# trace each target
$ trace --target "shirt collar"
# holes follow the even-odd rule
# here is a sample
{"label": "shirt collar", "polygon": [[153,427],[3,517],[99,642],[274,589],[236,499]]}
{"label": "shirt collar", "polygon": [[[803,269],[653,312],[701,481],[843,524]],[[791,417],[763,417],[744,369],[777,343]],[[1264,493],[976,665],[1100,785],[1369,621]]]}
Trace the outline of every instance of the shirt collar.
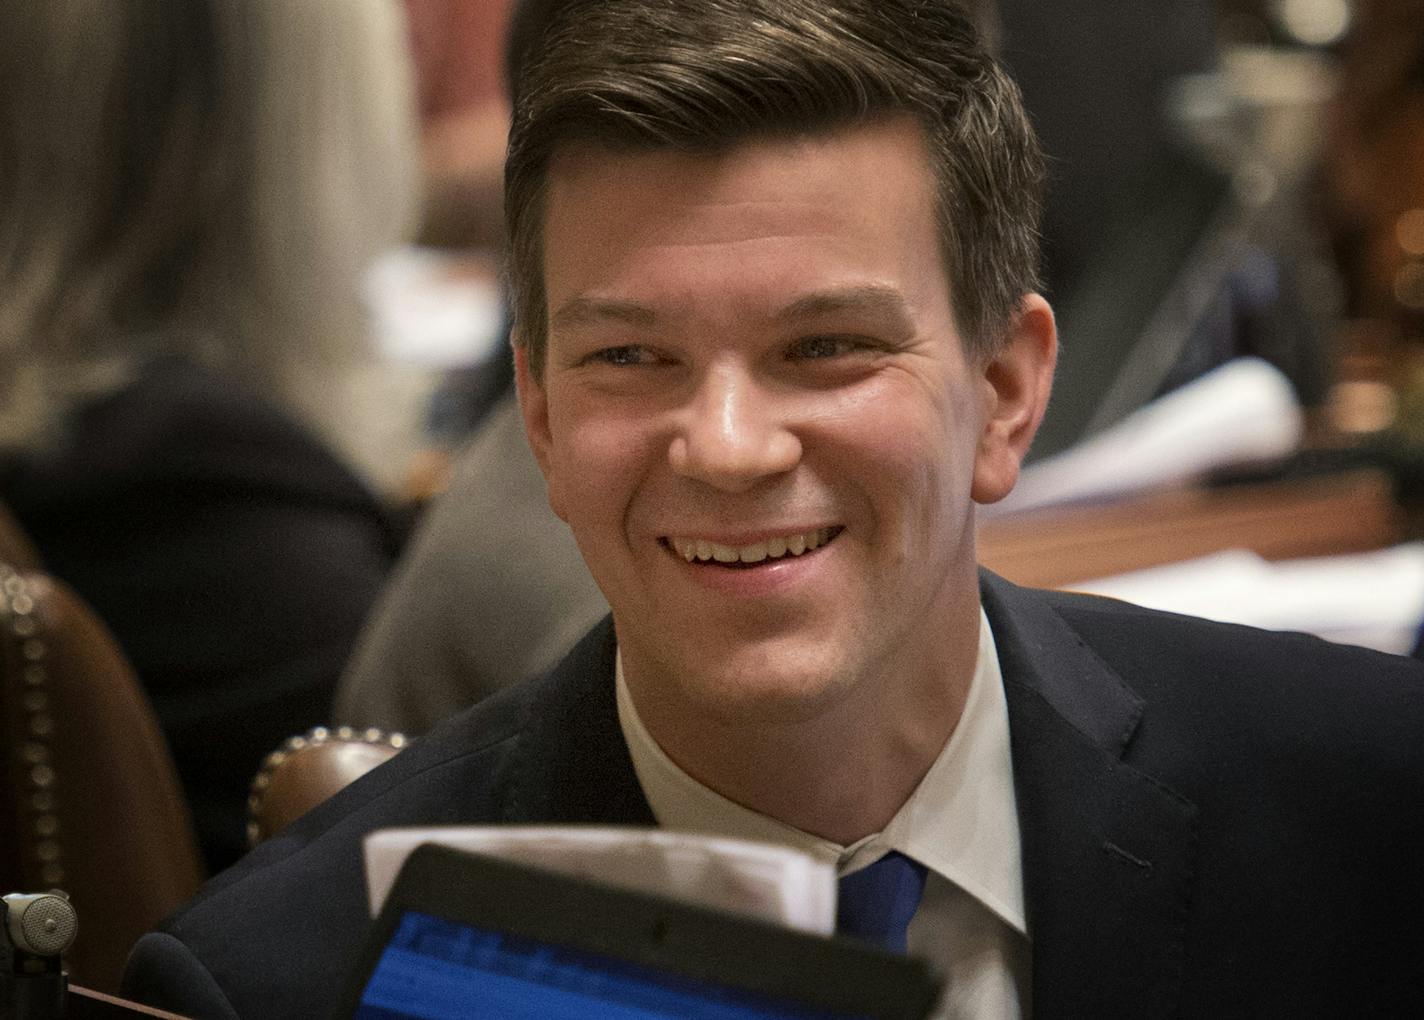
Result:
{"label": "shirt collar", "polygon": [[616,668],[617,705],[620,725],[640,784],[656,819],[663,828],[792,846],[834,866],[841,875],[860,869],[892,849],[906,854],[971,895],[1021,934],[1026,932],[1019,831],[1012,776],[1007,709],[1000,666],[992,631],[982,610],[977,662],[961,718],[927,775],[883,830],[847,847],[813,835],[732,802],[688,775],[661,750],[638,716],[626,684],[619,655]]}

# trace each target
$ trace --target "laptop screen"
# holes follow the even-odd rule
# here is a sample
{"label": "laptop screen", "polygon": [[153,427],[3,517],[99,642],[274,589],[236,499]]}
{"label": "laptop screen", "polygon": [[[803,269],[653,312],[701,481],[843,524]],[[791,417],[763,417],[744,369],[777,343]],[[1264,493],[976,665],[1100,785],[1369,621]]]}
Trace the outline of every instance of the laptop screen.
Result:
{"label": "laptop screen", "polygon": [[913,1020],[927,1016],[938,997],[939,981],[923,961],[888,954],[842,939],[823,938],[756,920],[489,857],[426,844],[411,853],[374,924],[337,1016],[369,1020],[452,1020],[466,1017],[556,1020],[563,1018],[754,1020],[790,1018]]}
{"label": "laptop screen", "polygon": [[471,1004],[479,1003],[480,1015],[537,1020],[674,1017],[707,1020],[759,1020],[777,1018],[840,1020],[854,1014],[809,1009],[790,1002],[563,946],[553,946],[412,911],[404,914],[365,988],[355,1016],[360,1020],[440,1020],[471,1015]]}

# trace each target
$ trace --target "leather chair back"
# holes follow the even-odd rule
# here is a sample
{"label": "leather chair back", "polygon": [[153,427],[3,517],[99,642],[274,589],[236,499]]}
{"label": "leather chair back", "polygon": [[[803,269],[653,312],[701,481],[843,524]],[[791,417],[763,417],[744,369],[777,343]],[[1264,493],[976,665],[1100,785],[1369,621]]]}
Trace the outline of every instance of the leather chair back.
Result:
{"label": "leather chair back", "polygon": [[84,603],[62,583],[39,572],[22,572],[0,563],[0,752],[4,758],[0,787],[0,887],[5,891],[67,891],[79,917],[79,934],[67,958],[72,981],[102,991],[114,991],[132,943],[195,892],[203,876],[190,816],[167,748],[146,697],[112,636]]}
{"label": "leather chair back", "polygon": [[407,743],[403,735],[386,733],[378,729],[357,730],[349,727],[330,728],[318,727],[303,735],[290,738],[279,748],[267,756],[253,781],[248,803],[248,840],[252,847],[273,835],[357,778],[394,756]]}

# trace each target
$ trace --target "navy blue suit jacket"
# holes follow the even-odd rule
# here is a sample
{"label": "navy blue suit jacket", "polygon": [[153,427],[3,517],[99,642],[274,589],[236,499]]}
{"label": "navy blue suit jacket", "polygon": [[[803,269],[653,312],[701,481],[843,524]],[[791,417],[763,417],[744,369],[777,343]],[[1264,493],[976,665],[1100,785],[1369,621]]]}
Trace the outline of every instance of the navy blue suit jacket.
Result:
{"label": "navy blue suit jacket", "polygon": [[[1032,1007],[1035,1017],[1288,1016],[1398,1015],[1424,999],[1424,689],[1421,663],[1292,635],[1273,634],[1153,612],[1108,600],[1020,589],[985,573],[981,587],[1005,676],[1032,953]],[[325,1014],[353,961],[367,920],[359,837],[385,826],[473,823],[653,823],[617,724],[613,685],[614,634],[606,622],[589,635],[548,678],[505,690],[444,725],[253,853],[137,946],[124,983],[127,995],[197,1017],[308,1018]]]}

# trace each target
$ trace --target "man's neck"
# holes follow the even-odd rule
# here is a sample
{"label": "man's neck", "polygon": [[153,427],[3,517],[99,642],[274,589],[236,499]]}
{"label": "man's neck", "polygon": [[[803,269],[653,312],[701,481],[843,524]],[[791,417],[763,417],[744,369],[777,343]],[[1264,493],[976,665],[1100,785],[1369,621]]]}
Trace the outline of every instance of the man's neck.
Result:
{"label": "man's neck", "polygon": [[730,718],[690,706],[676,698],[677,685],[663,682],[631,657],[624,661],[625,676],[639,716],[656,743],[684,772],[731,801],[801,830],[844,845],[882,830],[915,790],[951,736],[963,711],[977,663],[979,610],[976,599],[971,617],[953,627],[951,640],[940,642],[945,654],[923,663],[891,662],[881,675],[860,678],[838,702],[803,718],[768,721],[758,718]]}

